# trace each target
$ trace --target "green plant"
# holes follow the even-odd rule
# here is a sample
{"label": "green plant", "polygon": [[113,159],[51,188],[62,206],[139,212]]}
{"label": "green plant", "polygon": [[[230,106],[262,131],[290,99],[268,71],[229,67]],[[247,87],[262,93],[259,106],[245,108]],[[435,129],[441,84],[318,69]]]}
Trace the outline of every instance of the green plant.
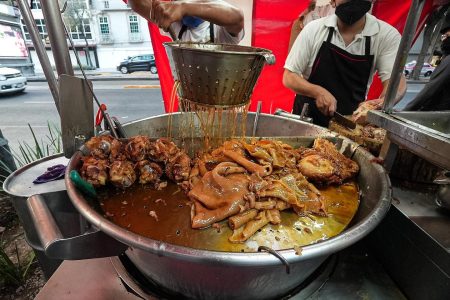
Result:
{"label": "green plant", "polygon": [[16,242],[14,245],[15,254],[17,262],[14,262],[8,255],[5,250],[8,243],[0,240],[0,281],[10,285],[19,286],[24,283],[27,277],[29,269],[35,259],[35,252],[31,251],[27,259],[24,263],[21,262]]}
{"label": "green plant", "polygon": [[[8,151],[14,158],[18,166],[21,167],[26,165],[32,162],[45,157],[62,152],[62,143],[61,132],[59,128],[55,125],[48,122],[47,125],[48,131],[44,138],[39,141],[31,125],[29,123],[28,126],[33,138],[33,142],[31,145],[24,141],[19,142],[19,148],[16,152],[15,150]],[[9,174],[13,171],[7,166],[7,164],[0,159],[0,170],[4,171],[3,173]],[[2,191],[3,182],[6,178],[6,176],[0,174],[0,191]]]}

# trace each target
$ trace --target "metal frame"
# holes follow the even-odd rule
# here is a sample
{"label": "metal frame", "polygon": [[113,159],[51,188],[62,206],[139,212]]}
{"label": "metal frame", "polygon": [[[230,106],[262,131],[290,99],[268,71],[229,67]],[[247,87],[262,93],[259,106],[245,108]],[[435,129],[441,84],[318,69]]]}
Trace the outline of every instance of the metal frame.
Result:
{"label": "metal frame", "polygon": [[[392,74],[386,95],[382,111],[369,111],[368,116],[368,121],[387,130],[387,135],[381,152],[380,157],[384,159],[384,165],[387,170],[391,169],[397,154],[399,146],[408,150],[434,164],[443,168],[450,169],[450,159],[447,157],[450,152],[450,133],[445,125],[449,115],[442,112],[419,112],[397,113],[393,111],[396,96],[403,70],[411,44],[424,4],[425,0],[413,0],[410,8],[401,40],[393,68]],[[431,117],[435,126],[431,126],[423,120],[430,120]],[[436,124],[442,124],[440,130],[430,127],[440,127]]]}
{"label": "metal frame", "polygon": [[413,0],[409,11],[400,43],[396,58],[394,64],[393,69],[386,94],[384,103],[383,107],[383,111],[390,113],[392,112],[392,109],[395,104],[395,100],[397,93],[398,88],[403,71],[403,66],[405,65],[407,58],[415,32],[425,1],[426,0]]}
{"label": "metal frame", "polygon": [[45,47],[42,41],[30,8],[26,0],[18,0],[19,7],[24,21],[28,29],[31,38],[37,54],[40,61],[51,92],[57,109],[59,114],[59,89],[57,81],[52,69],[49,58],[48,58]]}
{"label": "metal frame", "polygon": [[65,32],[60,10],[59,5],[57,0],[48,0],[44,1],[41,1],[42,10],[45,20],[50,42],[52,49],[56,67],[58,75],[65,74],[74,76],[74,73],[69,53],[69,49],[67,45]]}

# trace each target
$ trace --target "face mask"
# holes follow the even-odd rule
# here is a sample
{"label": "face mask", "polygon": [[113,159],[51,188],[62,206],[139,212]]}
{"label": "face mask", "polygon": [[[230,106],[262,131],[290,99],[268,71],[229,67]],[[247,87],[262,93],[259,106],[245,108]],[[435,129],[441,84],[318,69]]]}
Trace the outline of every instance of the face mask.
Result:
{"label": "face mask", "polygon": [[370,9],[371,5],[371,1],[361,0],[351,0],[336,7],[335,13],[339,18],[343,22],[348,25],[352,25],[364,16]]}
{"label": "face mask", "polygon": [[446,39],[441,42],[441,49],[444,55],[450,55],[450,37],[447,37]]}
{"label": "face mask", "polygon": [[182,24],[188,27],[189,28],[195,28],[199,26],[200,24],[204,22],[204,20],[200,18],[192,16],[184,16],[182,20]]}

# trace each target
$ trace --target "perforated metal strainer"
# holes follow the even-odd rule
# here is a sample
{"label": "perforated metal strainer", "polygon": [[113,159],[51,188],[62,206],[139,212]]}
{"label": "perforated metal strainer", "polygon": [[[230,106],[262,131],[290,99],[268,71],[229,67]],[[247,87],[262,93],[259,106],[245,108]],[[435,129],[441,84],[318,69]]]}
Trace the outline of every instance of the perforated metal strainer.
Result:
{"label": "perforated metal strainer", "polygon": [[236,45],[224,44],[210,44],[186,42],[171,42],[163,44],[165,45],[174,78],[180,81],[179,96],[193,102],[215,106],[234,106],[248,103],[254,87],[265,62],[270,65],[275,63],[275,57],[270,50],[259,48]]}

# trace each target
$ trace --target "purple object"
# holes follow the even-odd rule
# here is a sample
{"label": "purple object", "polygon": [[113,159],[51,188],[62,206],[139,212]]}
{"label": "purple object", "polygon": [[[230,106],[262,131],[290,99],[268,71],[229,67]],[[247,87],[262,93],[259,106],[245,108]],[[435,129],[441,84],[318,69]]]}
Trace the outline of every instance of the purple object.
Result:
{"label": "purple object", "polygon": [[53,181],[58,179],[65,178],[64,177],[66,166],[62,165],[63,164],[60,164],[49,167],[45,173],[36,178],[33,182],[33,183],[38,184],[45,183],[51,181]]}

